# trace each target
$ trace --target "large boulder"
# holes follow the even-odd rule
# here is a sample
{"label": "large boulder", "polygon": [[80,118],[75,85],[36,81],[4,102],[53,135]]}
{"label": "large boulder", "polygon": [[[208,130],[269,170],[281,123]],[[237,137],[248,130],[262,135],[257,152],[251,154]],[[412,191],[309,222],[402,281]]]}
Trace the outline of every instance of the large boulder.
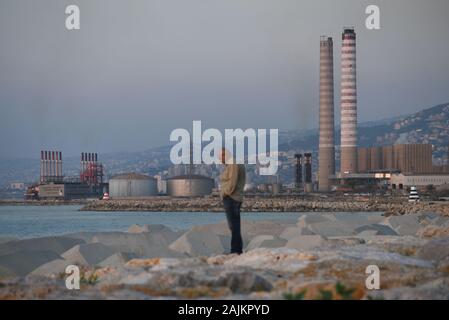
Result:
{"label": "large boulder", "polygon": [[84,241],[80,239],[76,239],[63,236],[59,236],[55,237],[44,237],[40,238],[19,240],[15,241],[11,241],[4,243],[0,244],[0,256],[1,256],[21,251],[47,251],[55,253],[59,255],[75,245],[84,243]]}
{"label": "large boulder", "polygon": [[369,224],[371,225],[367,225],[361,226],[355,229],[355,233],[360,236],[369,235],[367,236],[378,235],[398,235],[397,232],[390,227],[386,225],[376,224]]}
{"label": "large boulder", "polygon": [[250,242],[246,248],[246,250],[250,250],[263,247],[264,248],[275,248],[282,247],[285,245],[287,241],[278,237],[275,237],[271,235],[260,235],[255,237],[254,237]]}
{"label": "large boulder", "polygon": [[416,235],[417,231],[421,226],[418,216],[414,215],[404,215],[400,216],[391,216],[384,219],[380,224],[388,226],[394,230],[400,235]]}
{"label": "large boulder", "polygon": [[230,249],[226,245],[230,243],[230,236],[219,235],[209,231],[204,230],[203,228],[194,227],[185,233],[179,238],[175,241],[169,246],[170,249],[180,253],[186,254],[189,256],[198,256],[218,254],[222,254],[228,251]]}
{"label": "large boulder", "polygon": [[16,241],[20,239],[13,237],[0,237],[0,244],[6,243],[12,241]]}
{"label": "large boulder", "polygon": [[31,272],[35,269],[44,264],[53,260],[62,258],[56,253],[52,251],[20,251],[0,256],[0,276],[24,276]]}
{"label": "large boulder", "polygon": [[315,214],[305,214],[301,216],[298,220],[296,225],[299,227],[304,228],[308,228],[311,224],[315,224],[318,223],[336,221],[335,215],[323,214],[317,213],[313,213]]}
{"label": "large boulder", "polygon": [[230,272],[225,272],[219,276],[214,286],[220,286],[228,288],[234,293],[239,294],[247,294],[252,292],[263,291],[271,291],[273,287],[271,283],[263,277],[255,272],[245,271],[232,271]]}
{"label": "large boulder", "polygon": [[115,253],[112,249],[100,243],[91,243],[85,244],[77,245],[62,254],[62,257],[71,264],[82,266],[94,266],[105,259],[109,257]]}
{"label": "large boulder", "polygon": [[135,224],[131,226],[130,226],[127,231],[129,233],[148,233],[146,232],[154,233],[159,233],[163,234],[167,236],[175,235],[179,236],[183,233],[182,232],[174,231],[167,227],[167,226],[161,224],[145,225],[141,225]]}
{"label": "large boulder", "polygon": [[355,235],[354,228],[349,226],[342,222],[338,221],[325,221],[311,224],[307,227],[315,234],[320,235],[324,237],[343,236],[348,236]]}
{"label": "large boulder", "polygon": [[33,270],[30,274],[30,275],[43,276],[48,276],[61,274],[65,272],[67,266],[73,264],[64,259],[59,258],[57,259],[53,260],[44,264]]}
{"label": "large boulder", "polygon": [[313,235],[313,232],[310,230],[306,228],[302,227],[288,227],[283,230],[283,231],[279,236],[279,238],[287,240],[289,240],[294,237],[300,235]]}
{"label": "large boulder", "polygon": [[444,259],[449,256],[449,238],[444,238],[442,239],[438,239],[430,240],[425,244],[421,247],[417,253],[417,256],[423,259],[430,260],[439,261]]}
{"label": "large boulder", "polygon": [[98,266],[103,267],[118,267],[123,266],[129,261],[137,257],[136,256],[136,255],[132,253],[124,253],[120,252],[112,255],[107,258],[99,263],[98,262]]}
{"label": "large boulder", "polygon": [[112,232],[106,232],[104,233],[100,233],[93,237],[92,242],[101,243],[110,248],[115,252],[121,252],[132,253],[139,257],[147,258],[160,257],[179,257],[181,256],[167,247],[180,236],[179,234],[174,232],[168,233],[162,233],[148,232],[133,234],[134,233]]}
{"label": "large boulder", "polygon": [[431,224],[433,225],[428,225],[419,229],[416,234],[418,237],[423,238],[434,238],[445,237],[449,237],[449,226],[441,226],[435,225]]}
{"label": "large boulder", "polygon": [[317,247],[323,244],[325,240],[322,236],[318,235],[299,235],[297,236],[292,238],[287,242],[286,247],[288,248],[300,250],[309,250]]}

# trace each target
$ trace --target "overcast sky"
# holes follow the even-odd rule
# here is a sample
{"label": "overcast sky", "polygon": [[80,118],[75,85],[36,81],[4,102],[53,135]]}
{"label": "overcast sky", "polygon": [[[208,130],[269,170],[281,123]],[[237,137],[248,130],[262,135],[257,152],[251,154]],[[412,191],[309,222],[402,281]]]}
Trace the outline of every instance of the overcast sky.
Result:
{"label": "overcast sky", "polygon": [[[355,26],[357,37],[358,99],[359,121],[375,120],[408,113],[449,101],[449,0],[369,0],[314,1],[286,0],[63,0],[0,0],[0,157],[37,157],[40,149],[59,149],[66,155],[78,155],[81,151],[100,152],[143,150],[168,143],[170,132],[177,127],[191,129],[192,120],[202,120],[204,127],[304,129],[318,127],[319,36],[325,34],[334,37],[334,65],[335,69],[336,115],[339,115],[339,66],[341,34],[343,26]],[[376,3],[381,8],[381,30],[375,31],[365,29],[365,6]],[[65,6],[78,4],[81,11],[81,31],[65,30]]]}

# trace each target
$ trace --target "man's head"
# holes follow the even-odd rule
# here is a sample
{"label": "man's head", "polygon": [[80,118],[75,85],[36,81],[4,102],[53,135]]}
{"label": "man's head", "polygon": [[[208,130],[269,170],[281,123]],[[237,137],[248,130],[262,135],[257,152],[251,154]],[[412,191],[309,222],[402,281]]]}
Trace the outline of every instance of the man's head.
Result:
{"label": "man's head", "polygon": [[223,147],[220,152],[219,157],[221,163],[225,164],[229,162],[231,160],[229,160],[232,156],[232,155],[227,149]]}

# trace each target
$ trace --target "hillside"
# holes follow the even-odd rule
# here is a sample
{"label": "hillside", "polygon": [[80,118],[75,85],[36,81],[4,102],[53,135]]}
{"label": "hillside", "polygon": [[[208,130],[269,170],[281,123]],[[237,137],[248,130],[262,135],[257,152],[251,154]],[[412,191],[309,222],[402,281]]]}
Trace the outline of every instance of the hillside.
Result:
{"label": "hillside", "polygon": [[[449,103],[445,103],[405,116],[359,124],[359,146],[382,145],[388,145],[398,143],[430,143],[434,145],[434,164],[439,164],[445,161],[448,152],[449,138]],[[153,175],[170,167],[169,156],[170,147],[164,146],[138,152],[120,152],[100,155],[100,159],[103,163],[108,176],[121,172],[139,172]],[[316,170],[316,153],[318,145],[318,129],[305,131],[295,130],[280,132],[279,151],[284,151],[281,157],[281,165],[279,176],[283,182],[292,182],[293,176],[293,154],[297,152],[314,151],[314,170]],[[0,187],[6,187],[10,181],[19,181],[29,183],[37,180],[39,175],[39,159],[0,160]],[[79,175],[79,157],[65,158],[64,165],[64,175]],[[250,169],[250,177],[253,182],[261,181],[258,177]],[[339,132],[336,128],[337,145],[339,142]]]}

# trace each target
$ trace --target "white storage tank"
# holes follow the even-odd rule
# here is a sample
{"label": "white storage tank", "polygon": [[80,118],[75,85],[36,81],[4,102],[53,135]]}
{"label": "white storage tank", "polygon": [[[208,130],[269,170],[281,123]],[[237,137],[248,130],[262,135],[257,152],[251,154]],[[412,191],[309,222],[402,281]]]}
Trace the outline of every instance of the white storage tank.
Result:
{"label": "white storage tank", "polygon": [[109,181],[109,194],[111,198],[130,198],[152,196],[157,195],[158,192],[157,187],[157,180],[154,178],[146,175],[135,173],[127,173],[125,174],[120,174],[112,177]]}
{"label": "white storage tank", "polygon": [[215,184],[213,179],[204,176],[198,175],[184,175],[180,176],[177,176],[167,179],[167,191],[168,195],[175,197],[190,197],[210,195]]}

